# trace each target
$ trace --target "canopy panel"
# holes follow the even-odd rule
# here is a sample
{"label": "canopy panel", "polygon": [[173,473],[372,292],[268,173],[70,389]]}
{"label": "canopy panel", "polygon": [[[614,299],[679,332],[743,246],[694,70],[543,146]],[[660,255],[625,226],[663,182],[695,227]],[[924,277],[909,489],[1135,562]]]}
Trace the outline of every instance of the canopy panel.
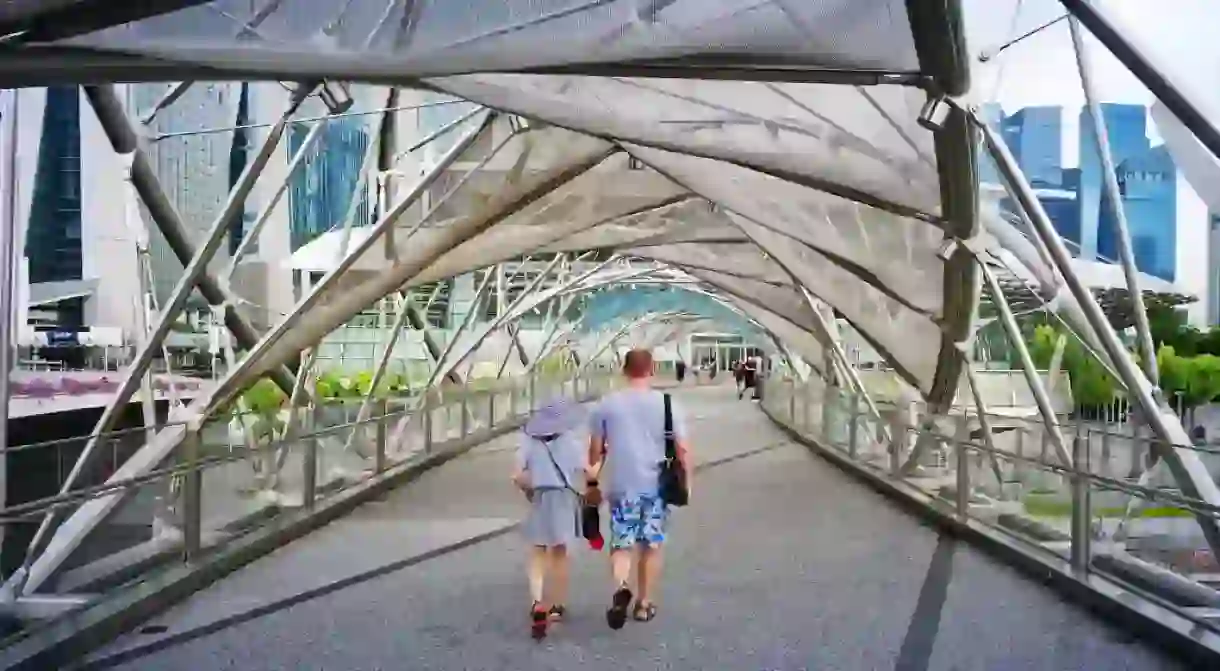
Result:
{"label": "canopy panel", "polygon": [[926,96],[921,90],[900,86],[857,87],[844,85],[545,75],[473,75],[432,80],[437,87],[460,97],[567,128],[646,146],[736,163],[846,198],[903,214],[932,218],[941,213],[938,171],[931,133],[916,123]]}
{"label": "canopy panel", "polygon": [[[472,72],[501,71],[647,60],[696,59],[828,68],[915,72],[919,66],[904,0],[348,0],[266,0],[162,1],[114,10],[85,8],[86,2],[41,3],[39,9],[14,7],[0,15],[12,32],[34,24],[39,14],[60,19],[48,21],[31,36],[57,44],[151,57],[183,65],[204,66],[272,78],[310,75],[339,77],[349,80],[419,77]],[[143,16],[148,18],[72,36],[75,32]],[[157,7],[187,7],[156,15]]]}
{"label": "canopy panel", "polygon": [[[450,250],[414,276],[404,276],[398,288],[410,288],[543,250],[553,252],[603,249],[660,262],[682,270],[725,295],[734,305],[749,304],[829,342],[800,287],[830,306],[859,329],[913,386],[931,395],[942,354],[950,345],[940,326],[945,320],[942,289],[948,271],[938,252],[946,237],[940,225],[900,216],[722,160],[696,157],[624,143],[621,151],[554,188],[500,222]],[[356,286],[377,286],[402,273],[400,260],[411,256],[413,248],[434,246],[504,188],[514,167],[522,167],[521,181],[539,174],[593,138],[559,127],[541,125],[512,138],[477,179],[462,181],[443,211],[450,218],[431,222],[411,235],[403,234],[415,224],[405,220],[375,239],[357,238],[363,252],[352,266],[361,277],[335,286],[328,300],[342,303]],[[298,267],[336,259],[341,233],[335,231],[298,253]]]}

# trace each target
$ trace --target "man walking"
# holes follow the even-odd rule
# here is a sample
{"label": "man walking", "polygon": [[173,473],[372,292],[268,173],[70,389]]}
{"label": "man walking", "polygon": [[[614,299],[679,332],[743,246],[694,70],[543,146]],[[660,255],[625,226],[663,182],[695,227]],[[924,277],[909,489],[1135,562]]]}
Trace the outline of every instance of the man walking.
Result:
{"label": "man walking", "polygon": [[[668,507],[659,494],[660,467],[665,458],[665,394],[652,389],[653,359],[648,350],[632,350],[626,356],[623,367],[628,387],[604,397],[591,416],[589,459],[590,467],[590,486],[603,492],[610,508],[611,564],[614,588],[611,607],[607,612],[607,623],[615,630],[624,626],[632,599],[637,598],[631,615],[638,621],[651,621],[656,615],[655,593],[660,575],[662,546],[666,539]],[[689,489],[691,460],[686,431],[678,405],[670,398],[670,416],[677,462],[685,472]],[[638,583],[634,593],[629,584],[634,563]]]}

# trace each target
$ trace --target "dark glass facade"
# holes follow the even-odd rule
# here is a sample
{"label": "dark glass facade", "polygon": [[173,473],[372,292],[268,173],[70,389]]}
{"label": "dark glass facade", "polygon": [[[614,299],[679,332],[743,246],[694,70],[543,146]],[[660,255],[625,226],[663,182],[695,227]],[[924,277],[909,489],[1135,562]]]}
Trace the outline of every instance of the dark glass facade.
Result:
{"label": "dark glass facade", "polygon": [[[242,83],[240,87],[233,141],[229,156],[229,189],[233,188],[248,164],[253,140],[250,129],[242,127],[250,124],[250,87],[248,83]],[[248,202],[241,222],[229,229],[229,255],[235,255],[247,230],[253,223],[254,214]]]}
{"label": "dark glass facade", "polygon": [[33,190],[25,252],[29,262],[29,280],[34,283],[82,279],[80,121],[80,89],[76,87],[52,87],[47,89]]}

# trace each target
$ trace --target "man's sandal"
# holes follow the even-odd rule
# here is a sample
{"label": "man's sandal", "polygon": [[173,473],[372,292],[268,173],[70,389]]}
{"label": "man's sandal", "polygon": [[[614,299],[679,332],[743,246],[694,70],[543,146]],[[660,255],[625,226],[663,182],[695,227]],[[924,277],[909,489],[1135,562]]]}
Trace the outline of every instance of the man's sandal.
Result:
{"label": "man's sandal", "polygon": [[633,597],[631,590],[624,585],[615,592],[612,599],[612,607],[608,610],[606,615],[608,625],[615,630],[621,629],[625,624],[627,617],[627,612]]}
{"label": "man's sandal", "polygon": [[648,622],[654,619],[657,614],[657,607],[655,603],[650,603],[638,602],[635,607],[633,613],[633,619],[642,622]]}
{"label": "man's sandal", "polygon": [[563,619],[566,613],[566,609],[565,606],[556,604],[552,606],[549,611],[549,616],[552,621],[559,621]]}

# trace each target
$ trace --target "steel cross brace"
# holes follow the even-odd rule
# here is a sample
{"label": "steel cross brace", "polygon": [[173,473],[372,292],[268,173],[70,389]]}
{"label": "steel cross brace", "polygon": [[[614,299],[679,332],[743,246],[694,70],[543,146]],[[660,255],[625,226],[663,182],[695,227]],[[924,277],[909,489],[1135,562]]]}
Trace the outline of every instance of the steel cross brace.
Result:
{"label": "steel cross brace", "polygon": [[[1166,405],[1160,394],[1134,363],[1088,287],[1075,272],[1069,251],[1002,138],[973,113],[971,119],[983,134],[987,148],[1005,179],[1010,193],[1029,217],[1037,234],[1046,245],[1052,259],[1116,371],[1127,387],[1129,395],[1157,439],[1154,445],[1173,474],[1183,493],[1212,505],[1220,504],[1220,489],[1212,479],[1198,453],[1191,448],[1191,441],[1180,420]],[[1205,512],[1196,517],[1212,551],[1220,555],[1220,521]]]}
{"label": "steel cross brace", "polygon": [[[99,419],[88,442],[61,487],[61,493],[69,492],[81,474],[96,457],[100,436],[112,428],[118,414],[135,392],[156,348],[160,345],[193,289],[198,287],[210,301],[215,298],[224,303],[225,295],[206,271],[207,264],[221,247],[225,234],[240,217],[245,200],[275,149],[291,116],[314,88],[315,84],[302,84],[295,90],[287,109],[231,191],[221,212],[212,225],[204,245],[185,261],[184,272],[152,331],[139,349],[136,358],[125,372],[119,388]],[[147,158],[134,141],[135,135],[112,87],[86,87],[86,92],[116,149],[132,156],[132,182],[152,214],[167,215],[169,224],[163,231],[175,231],[174,223],[181,223],[158,181]],[[75,535],[57,548],[57,554],[40,563],[38,575],[34,576],[35,561],[61,513],[56,509],[44,517],[29,546],[22,566],[5,585],[5,592],[17,596],[35,590],[83,539],[83,533]],[[292,378],[277,367],[271,372],[288,392],[294,387]],[[230,306],[226,311],[226,325],[231,314],[235,323],[244,324]],[[213,295],[209,298],[203,290],[207,279]],[[235,340],[239,339],[240,328],[233,332]],[[111,497],[115,506],[121,496]],[[176,232],[186,235],[180,225]],[[154,215],[154,222],[164,224]]]}
{"label": "steel cross brace", "polygon": [[[166,193],[113,86],[84,86],[85,94],[116,154],[131,156],[131,181],[148,211],[150,217],[161,232],[174,255],[185,268],[196,255],[197,251],[184,222]],[[234,307],[235,301],[222,284],[205,269],[198,279],[197,288],[208,303],[214,306],[225,306],[224,321],[239,349],[249,350],[258,342],[259,334]],[[291,374],[285,371],[272,371],[272,377],[287,394],[292,389]],[[223,223],[226,231],[241,217],[239,209]]]}

